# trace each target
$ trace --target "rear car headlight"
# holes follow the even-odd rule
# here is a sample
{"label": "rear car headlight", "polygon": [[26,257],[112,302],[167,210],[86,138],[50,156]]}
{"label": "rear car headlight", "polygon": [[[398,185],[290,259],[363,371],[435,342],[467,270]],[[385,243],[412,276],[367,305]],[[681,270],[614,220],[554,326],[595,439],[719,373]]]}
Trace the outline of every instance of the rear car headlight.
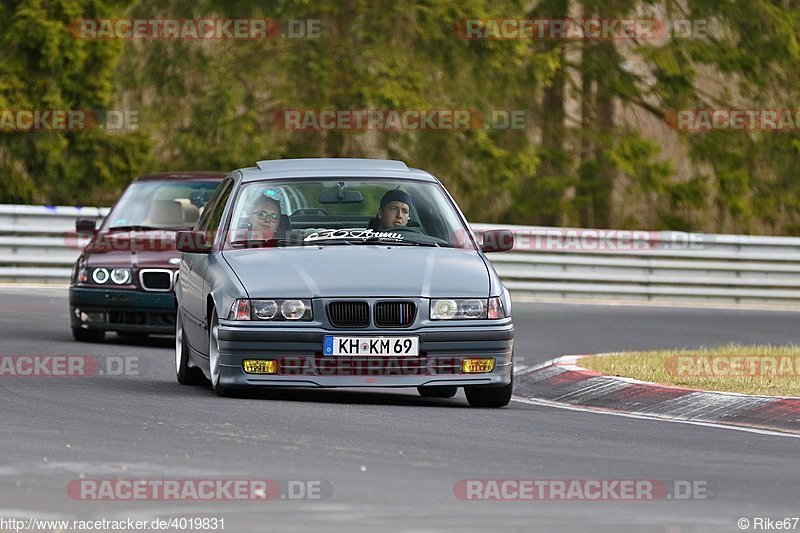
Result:
{"label": "rear car headlight", "polygon": [[436,320],[469,319],[487,319],[487,299],[438,299],[431,301],[430,312],[430,320]]}
{"label": "rear car headlight", "polygon": [[313,317],[311,305],[311,300],[297,299],[238,299],[233,302],[229,315],[229,319],[243,321],[311,321]]}
{"label": "rear car headlight", "polygon": [[107,269],[103,268],[94,268],[91,275],[92,281],[97,284],[104,284],[109,281],[110,275]]}
{"label": "rear car headlight", "polygon": [[127,268],[116,268],[111,271],[111,279],[114,283],[118,285],[122,285],[130,283],[132,276],[131,269]]}

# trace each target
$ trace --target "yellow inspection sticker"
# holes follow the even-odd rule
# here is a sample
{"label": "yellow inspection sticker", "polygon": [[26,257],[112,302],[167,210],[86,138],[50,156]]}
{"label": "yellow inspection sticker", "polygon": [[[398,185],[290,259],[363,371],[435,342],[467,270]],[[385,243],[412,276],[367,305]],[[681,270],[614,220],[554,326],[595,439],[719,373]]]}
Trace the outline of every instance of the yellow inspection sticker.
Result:
{"label": "yellow inspection sticker", "polygon": [[275,374],[277,371],[278,365],[276,360],[243,360],[243,368],[246,373],[255,374]]}
{"label": "yellow inspection sticker", "polygon": [[464,359],[462,362],[462,373],[485,373],[493,371],[495,362],[495,359]]}

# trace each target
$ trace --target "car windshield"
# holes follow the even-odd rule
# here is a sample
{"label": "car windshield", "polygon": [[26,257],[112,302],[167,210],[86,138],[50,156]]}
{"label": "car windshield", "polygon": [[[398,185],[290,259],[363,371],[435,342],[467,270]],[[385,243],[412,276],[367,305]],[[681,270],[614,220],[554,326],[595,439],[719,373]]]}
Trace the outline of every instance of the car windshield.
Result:
{"label": "car windshield", "polygon": [[104,229],[177,229],[193,227],[219,184],[214,181],[156,180],[135,182],[129,186],[107,217],[104,224]]}
{"label": "car windshield", "polygon": [[226,244],[227,248],[257,247],[265,245],[273,246],[390,244],[400,246],[456,247],[474,249],[474,244],[458,213],[440,184],[432,182],[401,180],[353,178],[334,178],[323,180],[263,181],[244,184],[237,196],[233,212],[230,236]]}

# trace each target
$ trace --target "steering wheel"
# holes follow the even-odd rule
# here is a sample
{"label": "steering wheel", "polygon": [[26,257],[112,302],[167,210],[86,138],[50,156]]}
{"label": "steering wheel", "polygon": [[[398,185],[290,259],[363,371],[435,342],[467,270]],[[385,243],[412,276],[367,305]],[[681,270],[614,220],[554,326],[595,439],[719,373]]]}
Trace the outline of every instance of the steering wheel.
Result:
{"label": "steering wheel", "polygon": [[324,209],[320,208],[303,208],[297,210],[293,212],[291,216],[293,217],[297,215],[323,215],[328,216],[328,213]]}

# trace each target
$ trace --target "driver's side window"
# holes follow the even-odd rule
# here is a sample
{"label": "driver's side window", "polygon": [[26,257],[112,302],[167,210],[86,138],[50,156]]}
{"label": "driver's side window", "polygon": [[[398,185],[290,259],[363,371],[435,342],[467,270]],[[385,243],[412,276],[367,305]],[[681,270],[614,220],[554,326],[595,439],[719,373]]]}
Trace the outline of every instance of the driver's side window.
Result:
{"label": "driver's side window", "polygon": [[233,180],[228,176],[223,182],[217,190],[207,206],[198,222],[196,227],[199,231],[203,231],[207,234],[212,231],[217,229],[227,202],[232,190]]}

